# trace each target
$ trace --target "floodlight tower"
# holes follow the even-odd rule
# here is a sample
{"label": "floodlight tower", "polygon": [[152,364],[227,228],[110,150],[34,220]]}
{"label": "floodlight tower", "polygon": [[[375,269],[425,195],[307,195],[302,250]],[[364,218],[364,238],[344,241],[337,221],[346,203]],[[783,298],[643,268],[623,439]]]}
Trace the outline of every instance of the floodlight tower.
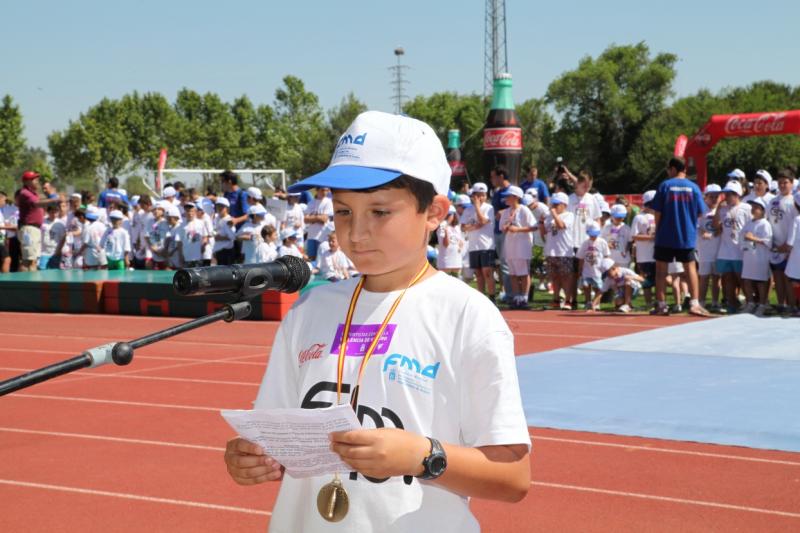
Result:
{"label": "floodlight tower", "polygon": [[505,0],[486,0],[485,19],[485,53],[484,96],[491,95],[493,87],[493,82],[499,74],[508,72],[506,29],[506,19]]}
{"label": "floodlight tower", "polygon": [[409,67],[401,64],[401,58],[404,54],[404,50],[401,46],[394,49],[394,54],[397,59],[397,65],[388,68],[392,73],[392,79],[391,83],[394,92],[392,98],[395,104],[395,113],[402,113],[403,100],[407,98],[404,88],[408,82],[404,77],[404,73]]}

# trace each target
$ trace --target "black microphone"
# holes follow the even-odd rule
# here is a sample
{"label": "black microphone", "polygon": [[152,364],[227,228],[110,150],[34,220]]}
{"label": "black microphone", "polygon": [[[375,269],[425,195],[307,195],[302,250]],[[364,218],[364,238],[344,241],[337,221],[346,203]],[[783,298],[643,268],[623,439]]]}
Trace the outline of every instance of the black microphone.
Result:
{"label": "black microphone", "polygon": [[274,290],[290,293],[296,292],[308,283],[311,273],[307,262],[295,256],[285,256],[269,263],[191,268],[178,270],[173,277],[173,286],[176,293],[183,296],[234,293],[238,293],[247,298],[253,297],[266,290]]}

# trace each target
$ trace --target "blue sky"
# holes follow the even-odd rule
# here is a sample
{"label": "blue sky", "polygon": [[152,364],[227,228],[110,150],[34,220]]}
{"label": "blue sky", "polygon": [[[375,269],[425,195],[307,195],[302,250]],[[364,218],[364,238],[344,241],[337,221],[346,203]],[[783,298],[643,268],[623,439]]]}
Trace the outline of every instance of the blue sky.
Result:
{"label": "blue sky", "polygon": [[[326,109],[334,106],[351,90],[372,109],[392,110],[389,66],[394,64],[393,48],[400,45],[406,50],[408,93],[413,96],[447,90],[463,93],[483,92],[484,0],[407,0],[399,2],[349,0],[276,2],[272,1],[91,1],[17,0],[3,8],[0,56],[0,95],[10,93],[22,108],[29,145],[46,147],[46,137],[105,96],[115,98],[133,90],[163,92],[171,102],[181,87],[216,92],[228,101],[245,92],[255,103],[271,103],[284,75],[293,74],[304,80]],[[561,0],[557,2],[507,0],[509,69],[514,77],[514,97],[517,102],[544,94],[549,83],[560,74],[575,67],[582,56],[600,54],[610,43],[625,44],[646,41],[653,52],[667,51],[679,55],[675,91],[679,97],[706,87],[713,91],[766,79],[800,86],[800,3],[794,0],[728,1]]]}

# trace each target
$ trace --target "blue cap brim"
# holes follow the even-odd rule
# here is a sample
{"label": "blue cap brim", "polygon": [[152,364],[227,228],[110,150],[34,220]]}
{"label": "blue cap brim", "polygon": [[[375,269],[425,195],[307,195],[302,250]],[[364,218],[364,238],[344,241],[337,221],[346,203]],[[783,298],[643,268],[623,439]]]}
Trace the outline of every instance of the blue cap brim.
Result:
{"label": "blue cap brim", "polygon": [[326,169],[319,173],[300,181],[288,187],[288,193],[300,192],[317,187],[322,187],[334,189],[341,189],[358,190],[381,186],[401,176],[401,172],[390,170],[351,165],[337,165]]}

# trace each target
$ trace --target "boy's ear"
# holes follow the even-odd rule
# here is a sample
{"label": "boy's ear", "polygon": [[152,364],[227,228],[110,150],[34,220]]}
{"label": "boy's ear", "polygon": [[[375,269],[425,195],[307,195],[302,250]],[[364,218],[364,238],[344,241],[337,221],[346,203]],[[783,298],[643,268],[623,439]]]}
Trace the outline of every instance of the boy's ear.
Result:
{"label": "boy's ear", "polygon": [[450,207],[450,203],[447,197],[443,195],[435,195],[432,203],[428,208],[426,214],[427,219],[426,224],[428,230],[433,231],[437,229],[439,225],[445,218]]}

